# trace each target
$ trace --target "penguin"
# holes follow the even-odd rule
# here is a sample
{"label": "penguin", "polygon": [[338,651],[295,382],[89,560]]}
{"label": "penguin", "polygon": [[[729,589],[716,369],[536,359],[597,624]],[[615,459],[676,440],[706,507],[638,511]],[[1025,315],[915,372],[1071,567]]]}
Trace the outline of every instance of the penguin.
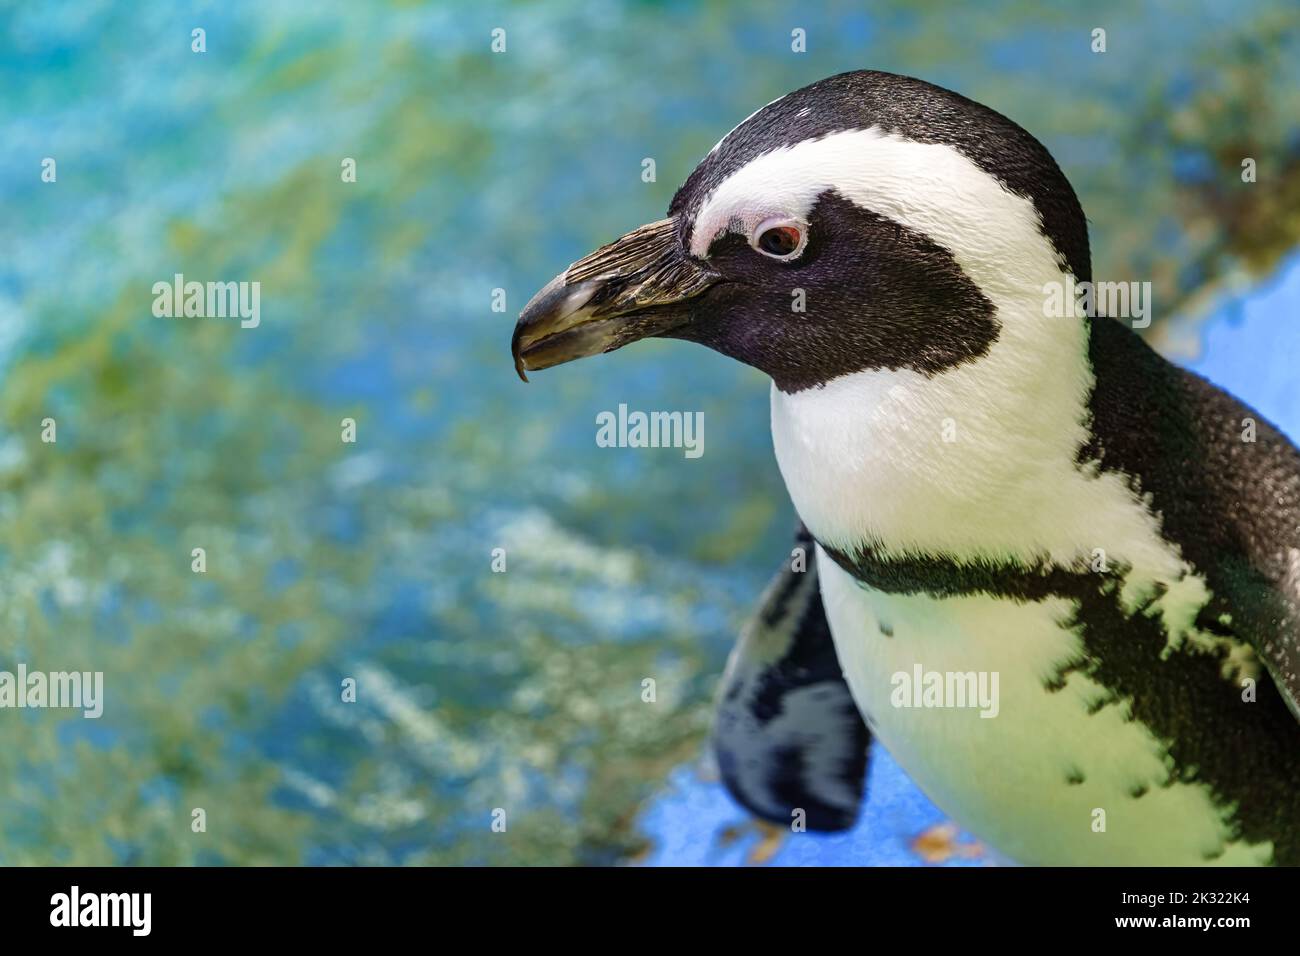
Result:
{"label": "penguin", "polygon": [[1076,298],[1056,315],[1044,306],[1052,293],[1092,283],[1087,223],[1073,188],[1046,148],[1009,118],[956,93],[914,78],[863,70],[830,77],[769,103],[727,134],[686,178],[663,219],[638,228],[567,267],[526,305],[513,332],[512,353],[520,376],[654,336],[700,343],[768,374],[774,453],[810,556],[804,571],[783,565],[733,653],[720,690],[714,744],[725,783],[743,806],[785,825],[800,811],[825,831],[850,826],[862,797],[868,740],[877,739],[942,811],[1004,856],[1027,865],[1297,865],[1300,851],[1300,451],[1246,404],[1154,352],[1123,316],[1107,315]]}

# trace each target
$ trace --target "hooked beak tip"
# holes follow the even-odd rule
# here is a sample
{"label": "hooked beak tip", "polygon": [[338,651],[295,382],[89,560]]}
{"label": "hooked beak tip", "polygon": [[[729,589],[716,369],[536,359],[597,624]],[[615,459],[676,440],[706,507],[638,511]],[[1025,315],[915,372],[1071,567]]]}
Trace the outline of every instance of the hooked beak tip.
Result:
{"label": "hooked beak tip", "polygon": [[526,372],[547,368],[583,357],[608,352],[639,339],[662,333],[685,322],[690,307],[682,305],[718,280],[718,276],[682,254],[674,218],[644,225],[576,262],[540,290],[523,308],[513,333],[512,350],[515,368],[522,381],[528,381]]}
{"label": "hooked beak tip", "polygon": [[530,349],[544,348],[549,341],[581,324],[587,317],[584,307],[599,287],[593,282],[582,282],[571,285],[565,280],[566,273],[562,273],[540,290],[521,312],[512,337],[512,352],[516,371],[522,381],[528,382],[527,370],[547,367],[536,354],[531,365],[526,355]]}
{"label": "hooked beak tip", "polygon": [[519,342],[521,329],[519,325],[515,324],[515,333],[510,339],[510,350],[511,354],[515,360],[515,372],[519,374],[519,379],[522,383],[528,381],[528,365],[524,365],[524,355]]}

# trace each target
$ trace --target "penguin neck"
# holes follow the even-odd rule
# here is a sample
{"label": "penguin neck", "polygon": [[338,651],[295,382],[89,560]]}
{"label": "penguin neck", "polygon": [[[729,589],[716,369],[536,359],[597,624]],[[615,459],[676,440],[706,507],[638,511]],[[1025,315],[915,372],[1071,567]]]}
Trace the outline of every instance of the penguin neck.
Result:
{"label": "penguin neck", "polygon": [[[848,552],[867,546],[884,555],[937,555],[959,561],[1011,560],[1030,566],[1050,562],[1070,567],[1096,547],[1114,546],[1161,578],[1178,572],[1133,529],[1151,518],[1120,476],[1102,474],[1079,463],[1080,450],[1089,444],[1089,398],[1096,383],[1088,355],[1089,328],[1083,314],[1045,318],[1042,274],[981,285],[996,307],[1000,333],[985,355],[931,375],[905,369],[868,369],[832,379],[825,386],[788,394],[773,387],[771,400],[774,447],[785,482],[802,520],[821,544]],[[1067,282],[1059,268],[1046,282]]]}

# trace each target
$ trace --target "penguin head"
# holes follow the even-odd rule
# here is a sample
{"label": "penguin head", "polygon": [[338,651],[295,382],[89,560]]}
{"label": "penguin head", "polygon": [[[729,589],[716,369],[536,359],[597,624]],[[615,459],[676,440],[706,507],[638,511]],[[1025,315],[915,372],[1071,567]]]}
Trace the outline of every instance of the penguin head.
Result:
{"label": "penguin head", "polygon": [[928,376],[980,358],[1015,324],[1043,323],[1044,280],[1091,277],[1086,223],[1074,191],[1046,149],[1015,123],[970,99],[915,79],[875,71],[836,75],[789,94],[755,112],[719,142],[675,193],[666,218],[639,228],[571,265],[528,302],[516,326],[512,346],[519,374],[611,350],[650,335],[696,341],[763,371],[787,394],[822,385],[841,376],[873,369],[908,369]]}

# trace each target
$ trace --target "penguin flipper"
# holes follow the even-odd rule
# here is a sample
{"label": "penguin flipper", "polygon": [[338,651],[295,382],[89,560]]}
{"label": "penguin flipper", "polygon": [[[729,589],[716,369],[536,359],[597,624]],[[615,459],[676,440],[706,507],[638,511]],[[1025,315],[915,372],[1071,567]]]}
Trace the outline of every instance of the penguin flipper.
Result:
{"label": "penguin flipper", "polygon": [[811,536],[800,526],[795,549],[766,588],[756,612],[744,627],[731,655],[719,689],[713,744],[723,781],[734,798],[758,817],[786,826],[801,818],[809,830],[845,830],[853,825],[863,798],[870,736],[843,677],[822,602]]}

